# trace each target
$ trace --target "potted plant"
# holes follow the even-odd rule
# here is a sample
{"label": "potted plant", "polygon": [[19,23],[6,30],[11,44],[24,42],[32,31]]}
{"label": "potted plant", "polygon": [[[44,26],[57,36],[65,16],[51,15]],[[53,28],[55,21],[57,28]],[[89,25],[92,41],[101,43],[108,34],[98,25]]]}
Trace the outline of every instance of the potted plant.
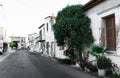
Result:
{"label": "potted plant", "polygon": [[[102,47],[98,45],[93,45],[91,48],[90,53],[93,57],[94,55],[96,59],[95,60],[101,55],[104,55],[105,49]],[[93,61],[92,63],[93,65],[97,65],[97,61]]]}
{"label": "potted plant", "polygon": [[106,69],[111,67],[112,65],[111,60],[110,59],[105,57],[106,56],[99,56],[97,59],[98,72],[98,75],[102,77],[106,76],[105,75],[105,71]]}
{"label": "potted plant", "polygon": [[107,50],[102,47],[97,45],[93,45],[91,49],[90,54],[96,57],[97,59],[99,55],[104,55],[104,52]]}

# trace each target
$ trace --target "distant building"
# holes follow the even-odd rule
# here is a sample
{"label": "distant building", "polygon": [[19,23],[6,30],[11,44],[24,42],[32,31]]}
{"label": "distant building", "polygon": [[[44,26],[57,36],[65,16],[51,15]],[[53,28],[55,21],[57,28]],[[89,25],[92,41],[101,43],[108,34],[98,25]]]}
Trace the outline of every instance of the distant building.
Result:
{"label": "distant building", "polygon": [[4,34],[4,28],[2,27],[0,27],[0,40],[3,40]]}
{"label": "distant building", "polygon": [[34,51],[39,52],[39,46],[38,39],[39,41],[38,37],[39,38],[37,33],[31,33],[33,34],[29,34],[28,37],[28,43],[27,44],[29,45],[27,45],[32,53]]}
{"label": "distant building", "polygon": [[0,40],[2,40],[6,42],[6,31],[4,27],[0,27]]}
{"label": "distant building", "polygon": [[42,53],[51,57],[62,58],[66,58],[65,54],[64,56],[64,51],[66,47],[64,46],[60,46],[62,47],[57,46],[56,40],[55,40],[53,28],[53,24],[55,24],[55,21],[56,17],[54,16],[49,16],[45,18],[45,23],[42,24],[39,28],[39,37],[40,41],[39,39],[40,47],[40,52],[42,52]]}
{"label": "distant building", "polygon": [[10,42],[15,41],[18,43],[18,49],[26,48],[26,37],[16,36],[10,36],[11,40],[12,41]]}

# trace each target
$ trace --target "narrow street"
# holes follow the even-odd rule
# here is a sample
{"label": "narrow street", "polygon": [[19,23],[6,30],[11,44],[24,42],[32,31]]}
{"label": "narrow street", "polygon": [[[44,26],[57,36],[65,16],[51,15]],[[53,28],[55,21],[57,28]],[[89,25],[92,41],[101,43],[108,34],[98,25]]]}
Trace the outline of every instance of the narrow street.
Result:
{"label": "narrow street", "polygon": [[8,56],[6,59],[1,62],[0,63],[0,78],[97,78],[92,76],[91,75],[77,70],[69,66],[60,64],[59,63],[55,61],[42,56],[38,53],[31,53],[26,50],[18,50]]}

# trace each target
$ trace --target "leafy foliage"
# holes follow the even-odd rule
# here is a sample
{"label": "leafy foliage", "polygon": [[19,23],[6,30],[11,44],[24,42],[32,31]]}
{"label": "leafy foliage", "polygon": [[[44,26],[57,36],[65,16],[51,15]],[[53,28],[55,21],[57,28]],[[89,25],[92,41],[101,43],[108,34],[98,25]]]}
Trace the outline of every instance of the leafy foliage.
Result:
{"label": "leafy foliage", "polygon": [[9,46],[13,48],[14,47],[18,48],[16,47],[18,46],[17,42],[14,41],[9,43],[11,45]]}
{"label": "leafy foliage", "polygon": [[76,56],[75,53],[73,52],[75,51],[70,50],[68,55],[72,61],[73,60],[77,57]]}
{"label": "leafy foliage", "polygon": [[72,60],[74,60],[76,57],[75,53],[73,52],[75,52],[73,48],[68,48],[66,51],[65,49],[66,55],[67,56]]}
{"label": "leafy foliage", "polygon": [[66,44],[69,46],[73,47],[73,48],[77,49],[77,50],[82,52],[83,48],[87,46],[89,46],[93,43],[94,39],[93,40],[92,32],[90,26],[90,19],[86,16],[85,15],[82,9],[82,5],[71,5],[73,6],[68,6],[64,8],[60,11],[59,11],[56,19],[56,23],[53,25],[54,33],[56,40],[56,41],[59,47],[60,46]]}
{"label": "leafy foliage", "polygon": [[97,59],[97,65],[99,69],[104,69],[113,67],[112,66],[112,61],[108,58],[107,58],[104,56],[99,56]]}
{"label": "leafy foliage", "polygon": [[98,55],[99,57],[101,53],[102,55],[106,50],[102,47],[97,45],[93,45],[91,49],[91,50],[90,54],[94,56],[96,56],[97,59]]}

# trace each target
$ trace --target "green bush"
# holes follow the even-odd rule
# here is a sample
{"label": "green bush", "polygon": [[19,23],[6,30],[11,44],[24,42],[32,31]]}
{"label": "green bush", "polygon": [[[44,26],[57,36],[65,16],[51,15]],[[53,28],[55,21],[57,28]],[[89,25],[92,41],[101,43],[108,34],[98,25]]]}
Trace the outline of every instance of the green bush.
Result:
{"label": "green bush", "polygon": [[15,47],[17,45],[15,44],[17,43],[13,42],[8,43],[10,44],[10,47]]}
{"label": "green bush", "polygon": [[64,8],[60,11],[59,11],[57,16],[56,18],[56,22],[53,26],[55,38],[58,46],[68,45],[69,46],[74,48],[75,50],[76,48],[76,54],[79,54],[77,59],[82,59],[82,53],[84,49],[85,45],[87,47],[89,47],[92,43],[93,45],[94,39],[91,28],[90,24],[91,22],[90,18],[84,14],[83,7],[80,3],[79,5],[73,5],[69,6],[69,5]]}
{"label": "green bush", "polygon": [[17,41],[13,41],[9,43],[9,44],[11,48],[16,47],[17,49],[18,45]]}
{"label": "green bush", "polygon": [[105,51],[103,47],[97,45],[93,45],[91,49],[91,50],[90,54],[94,56],[98,57],[100,53],[101,54],[102,52],[102,55]]}
{"label": "green bush", "polygon": [[73,60],[77,57],[76,56],[74,52],[74,49],[73,48],[69,48],[65,51],[67,52],[67,56],[72,60]]}
{"label": "green bush", "polygon": [[59,62],[63,64],[71,64],[72,60],[71,62],[71,59],[58,59]]}
{"label": "green bush", "polygon": [[112,66],[112,62],[111,64],[112,61],[108,58],[107,58],[104,56],[99,56],[97,59],[97,65],[99,69],[104,69],[113,67]]}

